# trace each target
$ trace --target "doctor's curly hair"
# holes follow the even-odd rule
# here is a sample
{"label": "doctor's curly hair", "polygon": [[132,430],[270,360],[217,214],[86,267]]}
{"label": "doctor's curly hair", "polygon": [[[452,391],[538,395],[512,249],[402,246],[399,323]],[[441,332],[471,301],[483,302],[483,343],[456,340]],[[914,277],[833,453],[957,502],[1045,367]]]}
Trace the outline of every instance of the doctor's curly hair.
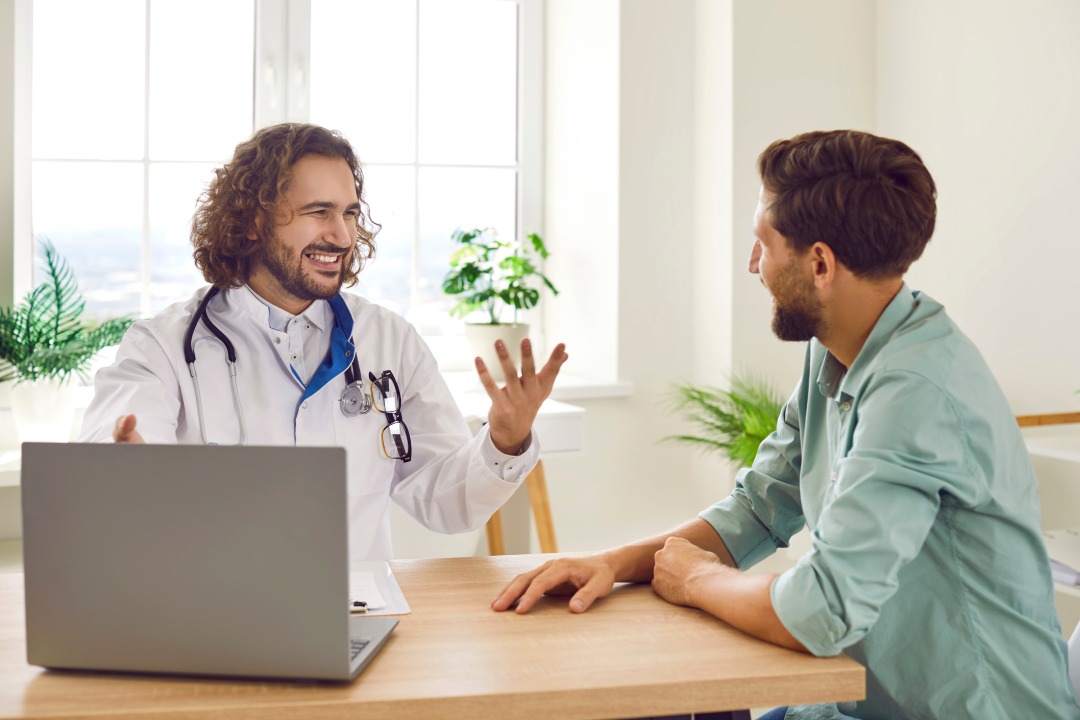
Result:
{"label": "doctor's curly hair", "polygon": [[[214,177],[199,199],[191,230],[195,264],[202,272],[206,281],[217,287],[239,287],[248,280],[253,260],[272,237],[275,229],[274,216],[277,202],[287,190],[292,178],[292,168],[303,156],[312,155],[344,159],[352,170],[357,196],[361,204],[353,253],[343,280],[347,286],[353,285],[366,260],[375,255],[374,237],[381,226],[373,221],[363,193],[364,179],[360,164],[350,144],[341,134],[315,125],[294,123],[284,123],[261,129],[248,140],[237,145],[232,160],[214,171]],[[253,231],[258,239],[248,238]]]}

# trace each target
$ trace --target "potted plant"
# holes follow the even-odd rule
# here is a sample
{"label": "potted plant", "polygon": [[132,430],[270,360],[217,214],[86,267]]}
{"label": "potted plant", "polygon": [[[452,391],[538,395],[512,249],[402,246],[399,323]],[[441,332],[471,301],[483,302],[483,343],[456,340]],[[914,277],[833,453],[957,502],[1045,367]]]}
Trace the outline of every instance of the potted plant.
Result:
{"label": "potted plant", "polygon": [[475,353],[481,356],[488,368],[495,372],[499,365],[493,349],[494,341],[502,338],[516,363],[520,363],[519,352],[520,341],[528,335],[528,324],[518,323],[518,312],[535,307],[540,302],[540,292],[545,287],[557,296],[558,290],[539,268],[538,263],[548,258],[549,253],[541,237],[534,233],[527,236],[528,243],[512,243],[501,240],[493,228],[465,230],[456,229],[451,237],[457,247],[450,259],[450,268],[441,286],[446,294],[460,297],[450,314],[462,318],[479,313],[483,320],[466,324],[466,335]]}
{"label": "potted plant", "polygon": [[667,439],[690,444],[707,451],[717,452],[741,467],[751,466],[760,444],[775,428],[782,406],[781,400],[767,383],[752,377],[734,377],[729,390],[685,384],[677,385],[674,391],[674,407],[697,428],[698,434],[671,435]]}
{"label": "potted plant", "polygon": [[17,306],[0,309],[0,382],[13,382],[11,397],[17,432],[21,440],[67,440],[74,412],[74,404],[68,390],[73,374],[87,382],[89,365],[93,355],[102,348],[118,343],[133,320],[129,318],[114,318],[98,323],[81,319],[85,304],[72,271],[50,242],[45,240],[39,244],[45,277]]}

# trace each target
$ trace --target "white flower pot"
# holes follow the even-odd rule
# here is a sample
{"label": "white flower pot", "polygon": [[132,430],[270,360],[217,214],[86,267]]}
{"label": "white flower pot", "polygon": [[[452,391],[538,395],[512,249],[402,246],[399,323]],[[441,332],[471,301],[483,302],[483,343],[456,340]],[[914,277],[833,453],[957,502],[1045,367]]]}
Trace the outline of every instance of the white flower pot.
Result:
{"label": "white flower pot", "polygon": [[520,373],[520,346],[521,340],[528,336],[529,325],[524,323],[510,324],[474,324],[466,323],[465,328],[465,335],[471,346],[474,356],[480,356],[497,382],[501,383],[505,380],[500,361],[494,347],[496,340],[502,339],[505,344],[516,367]]}
{"label": "white flower pot", "polygon": [[54,380],[38,380],[17,383],[10,388],[12,414],[19,443],[28,442],[68,442],[71,438],[73,421],[75,413],[75,393],[72,384]]}

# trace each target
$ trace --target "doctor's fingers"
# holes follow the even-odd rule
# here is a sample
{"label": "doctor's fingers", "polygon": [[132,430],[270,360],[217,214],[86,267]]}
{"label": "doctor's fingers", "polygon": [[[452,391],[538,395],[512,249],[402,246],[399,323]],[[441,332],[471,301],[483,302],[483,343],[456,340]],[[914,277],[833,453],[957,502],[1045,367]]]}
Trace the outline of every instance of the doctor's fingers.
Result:
{"label": "doctor's fingers", "polygon": [[517,367],[511,357],[508,349],[502,340],[496,341],[496,349],[507,391],[511,393],[518,389],[518,382],[519,380]]}
{"label": "doctor's fingers", "polygon": [[131,414],[118,417],[113,432],[113,441],[119,443],[144,443],[144,438],[135,430],[137,421],[136,416]]}
{"label": "doctor's fingers", "polygon": [[524,338],[521,342],[520,346],[521,368],[521,381],[528,382],[534,381],[536,372],[535,360],[533,355],[531,342],[528,338]]}
{"label": "doctor's fingers", "polygon": [[564,343],[559,343],[552,352],[548,360],[536,376],[539,387],[546,397],[550,392],[554,384],[555,380],[561,369],[569,357],[565,350],[566,347]]}

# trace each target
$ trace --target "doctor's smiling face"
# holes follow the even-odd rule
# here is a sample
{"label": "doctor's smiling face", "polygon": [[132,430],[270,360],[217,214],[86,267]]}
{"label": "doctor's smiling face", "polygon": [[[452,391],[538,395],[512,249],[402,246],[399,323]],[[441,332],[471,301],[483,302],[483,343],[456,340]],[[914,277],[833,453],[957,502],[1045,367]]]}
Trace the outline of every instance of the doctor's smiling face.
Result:
{"label": "doctor's smiling face", "polygon": [[361,208],[352,171],[345,159],[318,155],[305,155],[291,167],[289,185],[276,204],[273,233],[254,260],[248,282],[251,288],[264,299],[293,314],[299,314],[317,299],[329,299],[338,293],[346,277],[355,247]]}

